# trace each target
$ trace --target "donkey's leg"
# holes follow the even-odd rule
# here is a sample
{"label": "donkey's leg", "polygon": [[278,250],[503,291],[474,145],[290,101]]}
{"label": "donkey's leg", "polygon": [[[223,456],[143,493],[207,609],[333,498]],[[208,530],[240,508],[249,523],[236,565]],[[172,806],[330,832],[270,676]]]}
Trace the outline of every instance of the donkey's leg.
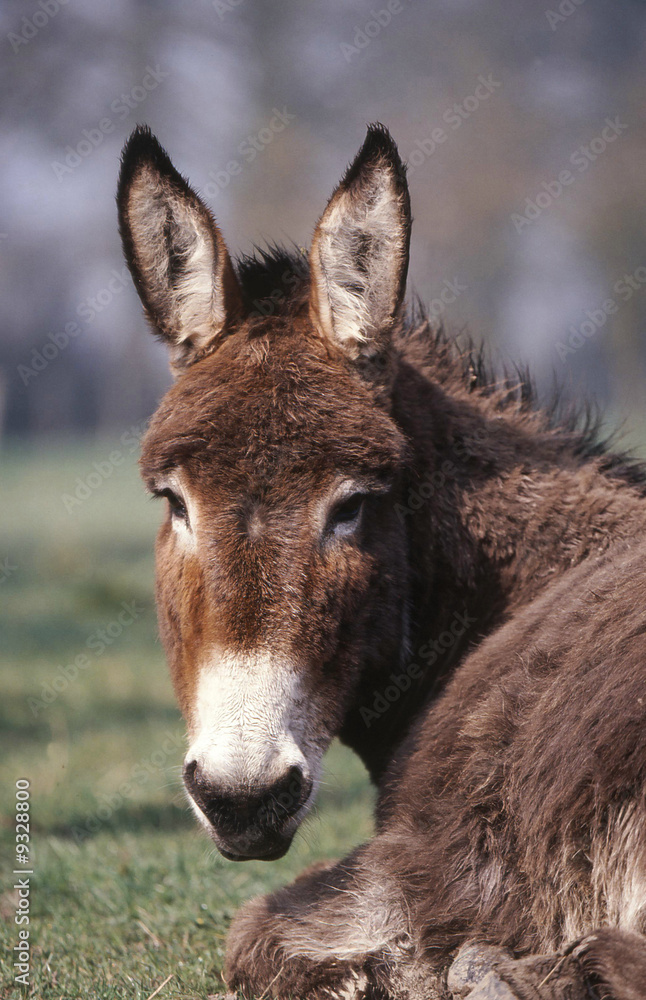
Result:
{"label": "donkey's leg", "polygon": [[601,1000],[591,993],[576,957],[571,954],[539,955],[515,960],[505,948],[471,941],[460,949],[448,971],[447,987],[452,1000]]}
{"label": "donkey's leg", "polygon": [[586,937],[560,954],[535,956],[514,960],[505,949],[470,941],[461,948],[448,972],[447,985],[453,1000],[561,1000],[643,1000],[646,996],[646,936],[606,927]]}
{"label": "donkey's leg", "polygon": [[643,1000],[646,995],[646,936],[640,934],[608,928],[594,932],[582,940],[573,951],[594,994],[604,1000]]}
{"label": "donkey's leg", "polygon": [[253,900],[237,915],[229,934],[226,968],[227,983],[249,996],[297,997],[301,1000],[447,1000],[644,1000],[646,996],[646,937],[606,928],[584,938],[562,953],[513,959],[505,949],[473,941],[459,951],[445,978],[441,973],[448,963],[445,941],[438,939],[436,954],[433,934],[422,949],[410,921],[408,904],[384,865],[379,836],[341,863],[306,871],[294,884],[271,895]]}
{"label": "donkey's leg", "polygon": [[240,990],[247,996],[330,998],[385,1000],[442,1000],[446,996],[439,973],[419,956],[400,892],[382,867],[373,841],[340,863],[307,871],[288,887],[249,902],[235,918],[228,937],[225,977],[229,986]]}

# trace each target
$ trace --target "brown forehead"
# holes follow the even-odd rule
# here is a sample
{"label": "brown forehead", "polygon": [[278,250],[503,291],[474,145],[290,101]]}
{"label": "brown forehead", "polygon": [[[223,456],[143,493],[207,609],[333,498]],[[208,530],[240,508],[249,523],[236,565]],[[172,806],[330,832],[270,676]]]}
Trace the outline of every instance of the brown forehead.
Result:
{"label": "brown forehead", "polygon": [[248,331],[232,335],[214,354],[197,363],[180,378],[162,400],[144,441],[141,461],[143,478],[149,479],[174,466],[186,467],[197,477],[223,474],[231,486],[245,482],[261,491],[263,484],[279,485],[285,478],[335,471],[380,476],[392,475],[403,459],[405,443],[394,423],[378,404],[374,393],[342,356],[331,356],[316,336],[278,325],[251,336]]}

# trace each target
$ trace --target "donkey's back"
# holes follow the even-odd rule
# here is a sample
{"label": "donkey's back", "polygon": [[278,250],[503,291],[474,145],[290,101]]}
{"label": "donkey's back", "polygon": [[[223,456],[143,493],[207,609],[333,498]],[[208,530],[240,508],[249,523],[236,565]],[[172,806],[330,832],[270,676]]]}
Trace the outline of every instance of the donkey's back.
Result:
{"label": "donkey's back", "polygon": [[[418,857],[423,855],[426,879],[411,867],[409,850],[399,855],[400,885],[406,885],[406,902],[430,947],[452,949],[467,933],[523,954],[553,955],[552,969],[565,951],[574,952],[587,982],[603,985],[599,997],[646,997],[646,840],[646,581],[643,576],[646,542],[614,548],[600,559],[577,568],[473,652],[439,703],[431,710],[403,769],[395,768],[381,807],[386,828],[412,847],[411,829],[425,832],[425,847],[415,844]],[[535,990],[529,996],[569,996],[556,971],[544,993],[537,988],[546,971],[544,957],[507,965],[508,982]],[[570,975],[572,959],[562,958],[563,977]]]}

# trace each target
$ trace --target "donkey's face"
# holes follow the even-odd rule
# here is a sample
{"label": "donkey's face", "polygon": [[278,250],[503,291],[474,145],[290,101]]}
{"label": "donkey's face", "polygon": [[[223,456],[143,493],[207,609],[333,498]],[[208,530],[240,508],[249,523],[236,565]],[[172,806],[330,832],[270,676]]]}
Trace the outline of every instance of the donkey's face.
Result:
{"label": "donkey's face", "polygon": [[396,657],[402,634],[407,581],[404,531],[394,508],[406,445],[389,412],[389,341],[402,299],[407,265],[410,217],[403,170],[394,146],[383,129],[373,128],[316,228],[310,260],[311,278],[296,281],[272,318],[253,316],[247,303],[258,296],[260,265],[243,261],[237,277],[214,220],[146,129],[137,129],[125,149],[119,189],[120,224],[127,259],[150,320],[169,346],[177,380],[160,405],[143,445],[142,470],[150,491],[168,500],[157,543],[157,597],[161,632],[190,738],[183,776],[193,809],[225,857],[236,859],[281,856],[314,799],[322,756],[350,708],[361,672]]}

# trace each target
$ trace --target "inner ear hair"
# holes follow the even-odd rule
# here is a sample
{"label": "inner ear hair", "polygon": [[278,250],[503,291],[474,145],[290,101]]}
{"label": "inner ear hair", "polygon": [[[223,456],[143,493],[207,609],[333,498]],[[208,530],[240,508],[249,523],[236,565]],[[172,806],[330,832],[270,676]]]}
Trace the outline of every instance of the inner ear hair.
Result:
{"label": "inner ear hair", "polygon": [[242,312],[242,296],[225,243],[210,212],[187,182],[174,167],[166,153],[147,127],[139,125],[124,148],[117,195],[120,228],[125,257],[149,320],[170,348],[173,364],[179,369],[212,349]]}
{"label": "inner ear hair", "polygon": [[311,294],[311,310],[314,321],[324,336],[336,343],[353,359],[373,357],[383,350],[396,319],[404,295],[408,265],[411,223],[410,202],[404,167],[394,142],[385,128],[377,124],[369,127],[364,144],[333,195],[315,230],[311,254],[312,287]]}

